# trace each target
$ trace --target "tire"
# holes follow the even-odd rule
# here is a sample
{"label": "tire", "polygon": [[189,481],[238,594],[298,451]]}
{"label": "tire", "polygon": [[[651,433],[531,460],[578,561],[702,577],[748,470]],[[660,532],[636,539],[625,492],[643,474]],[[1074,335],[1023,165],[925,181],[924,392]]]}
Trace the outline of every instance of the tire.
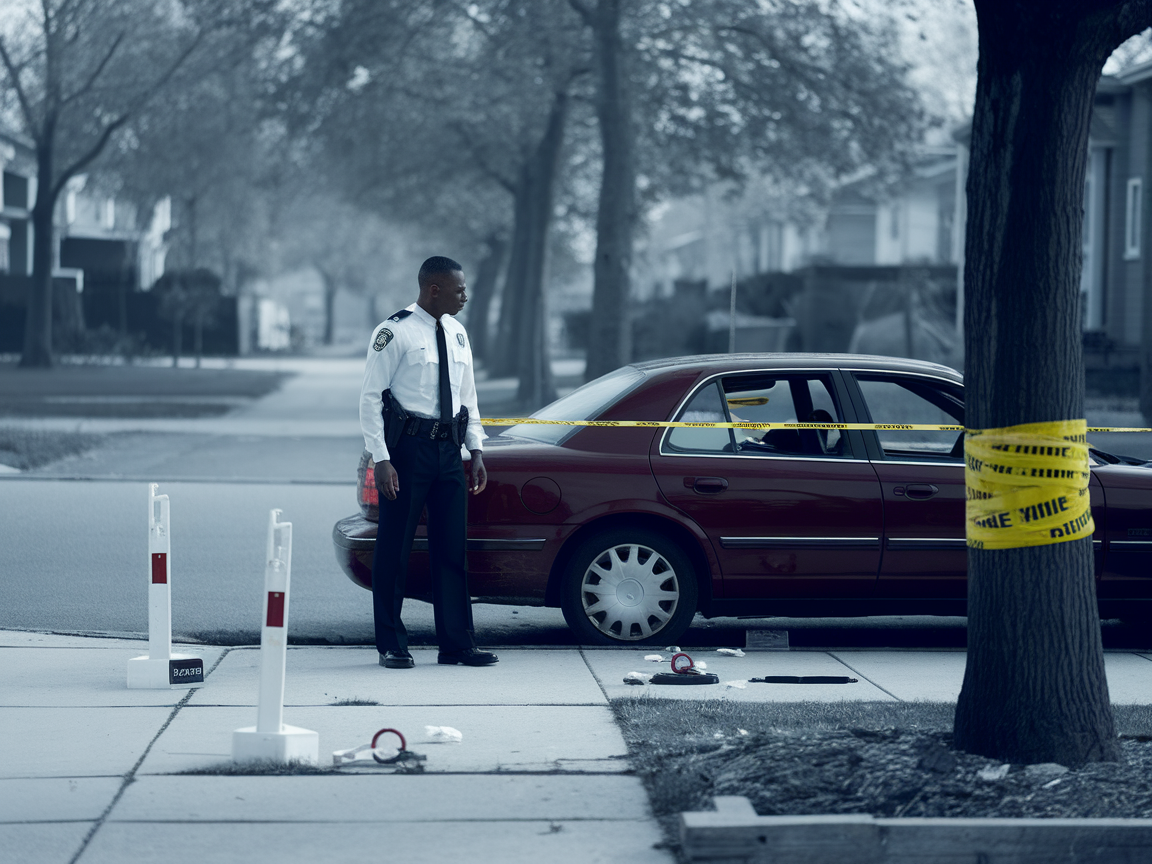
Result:
{"label": "tire", "polygon": [[581,644],[612,645],[674,644],[689,627],[696,611],[698,596],[697,578],[691,562],[679,545],[657,532],[641,529],[615,529],[588,537],[576,548],[563,576],[561,606],[566,622]]}

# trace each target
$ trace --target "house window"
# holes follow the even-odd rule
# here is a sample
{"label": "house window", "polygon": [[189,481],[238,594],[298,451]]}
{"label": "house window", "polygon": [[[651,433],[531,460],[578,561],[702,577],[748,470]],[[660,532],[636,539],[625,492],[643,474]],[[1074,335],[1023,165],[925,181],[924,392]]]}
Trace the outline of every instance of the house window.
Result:
{"label": "house window", "polygon": [[1141,237],[1142,189],[1142,180],[1138,178],[1130,178],[1127,183],[1124,259],[1136,259],[1140,257]]}

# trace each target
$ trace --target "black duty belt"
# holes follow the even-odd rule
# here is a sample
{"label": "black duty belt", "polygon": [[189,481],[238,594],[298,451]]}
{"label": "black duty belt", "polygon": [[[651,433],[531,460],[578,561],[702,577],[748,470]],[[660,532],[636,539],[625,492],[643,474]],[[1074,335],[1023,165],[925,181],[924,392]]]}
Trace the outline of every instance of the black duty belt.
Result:
{"label": "black duty belt", "polygon": [[416,417],[409,417],[405,422],[404,431],[406,435],[434,440],[448,440],[451,436],[452,426],[455,420],[446,421]]}

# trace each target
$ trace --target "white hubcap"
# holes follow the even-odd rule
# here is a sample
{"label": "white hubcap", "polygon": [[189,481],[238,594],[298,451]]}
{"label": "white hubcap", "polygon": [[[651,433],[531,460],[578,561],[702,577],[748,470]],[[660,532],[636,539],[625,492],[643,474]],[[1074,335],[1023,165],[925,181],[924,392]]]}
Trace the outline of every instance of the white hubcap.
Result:
{"label": "white hubcap", "polygon": [[678,577],[667,559],[649,547],[636,544],[622,544],[607,549],[594,559],[582,577],[581,596],[584,611],[589,620],[599,631],[612,638],[623,641],[641,640],[659,632],[675,614],[679,598]]}

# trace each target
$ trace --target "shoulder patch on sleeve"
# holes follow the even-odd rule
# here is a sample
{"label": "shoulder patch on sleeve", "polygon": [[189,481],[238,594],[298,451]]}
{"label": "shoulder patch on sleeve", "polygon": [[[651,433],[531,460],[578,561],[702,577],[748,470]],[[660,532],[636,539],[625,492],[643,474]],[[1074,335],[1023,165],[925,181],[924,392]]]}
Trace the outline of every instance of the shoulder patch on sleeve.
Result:
{"label": "shoulder patch on sleeve", "polygon": [[465,337],[463,333],[456,333],[456,339],[459,346],[463,348],[466,344]]}
{"label": "shoulder patch on sleeve", "polygon": [[373,347],[375,351],[382,351],[389,343],[393,339],[393,335],[392,331],[386,328],[382,328],[377,334],[373,343]]}
{"label": "shoulder patch on sleeve", "polygon": [[398,322],[402,320],[412,314],[411,310],[403,309],[396,313],[388,319],[389,321]]}

